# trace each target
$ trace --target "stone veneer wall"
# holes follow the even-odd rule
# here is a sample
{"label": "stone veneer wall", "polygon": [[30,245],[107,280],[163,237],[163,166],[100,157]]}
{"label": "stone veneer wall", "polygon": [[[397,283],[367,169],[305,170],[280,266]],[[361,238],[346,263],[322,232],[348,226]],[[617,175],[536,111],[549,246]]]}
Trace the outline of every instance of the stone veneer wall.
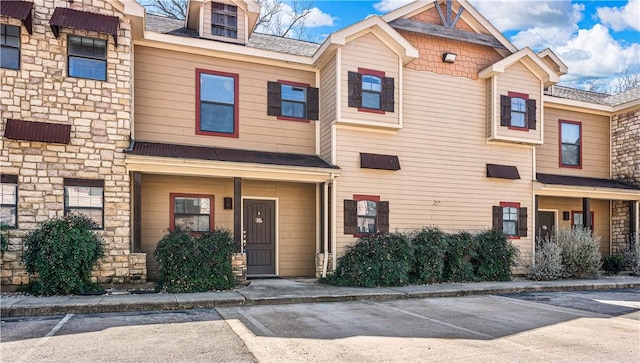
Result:
{"label": "stone veneer wall", "polygon": [[[316,278],[320,278],[322,275],[324,260],[325,254],[323,253],[318,253],[315,258],[316,274]],[[327,268],[327,274],[330,274],[334,270],[333,265],[333,254],[329,253],[330,254],[327,254],[328,261]]]}
{"label": "stone veneer wall", "polygon": [[[611,125],[612,129],[611,133],[612,137],[612,175],[614,179],[640,187],[640,108],[621,114],[613,116]],[[628,242],[630,238],[629,224],[629,204],[625,201],[614,201],[612,207],[612,254],[627,247]]]}
{"label": "stone veneer wall", "polygon": [[[104,230],[96,232],[105,239],[107,254],[93,275],[98,282],[122,283],[146,281],[145,254],[130,254],[130,181],[125,165],[123,150],[129,146],[131,116],[132,46],[130,21],[106,0],[83,0],[71,2],[47,0],[36,0],[33,11],[33,35],[28,34],[25,28],[21,26],[21,62],[19,70],[1,69],[2,93],[0,106],[2,123],[0,127],[2,150],[0,156],[1,174],[18,175],[18,229],[9,231],[10,247],[3,257],[1,280],[2,285],[28,283],[28,278],[21,260],[23,248],[22,238],[40,223],[64,214],[63,178],[104,179]],[[67,33],[108,40],[107,58],[107,81],[102,81],[67,77]],[[105,34],[61,27],[59,38],[55,38],[49,25],[49,20],[56,6],[119,17],[118,46],[115,46],[113,38]],[[28,121],[42,121],[71,125],[71,144],[58,144],[4,139],[4,131],[7,119],[18,119]],[[1,16],[1,24],[22,25],[19,20]]]}

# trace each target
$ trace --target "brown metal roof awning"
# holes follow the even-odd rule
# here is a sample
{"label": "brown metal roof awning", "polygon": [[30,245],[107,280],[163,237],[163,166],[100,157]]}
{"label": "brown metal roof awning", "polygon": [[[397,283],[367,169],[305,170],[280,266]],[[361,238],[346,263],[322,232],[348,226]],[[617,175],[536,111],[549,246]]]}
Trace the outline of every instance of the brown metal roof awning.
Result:
{"label": "brown metal roof awning", "polygon": [[6,125],[4,137],[9,139],[20,140],[34,141],[52,143],[57,143],[68,144],[70,141],[71,126],[70,125],[41,122],[26,121],[13,119],[8,119]]}
{"label": "brown metal roof awning", "polygon": [[596,188],[607,188],[633,190],[640,190],[640,188],[624,183],[615,180],[583,177],[537,173],[537,181],[544,184],[549,184],[571,186],[576,186]]}
{"label": "brown metal roof awning", "polygon": [[110,16],[87,12],[65,8],[58,8],[55,9],[49,22],[52,30],[57,39],[59,35],[59,27],[65,27],[109,34],[113,36],[115,45],[117,46],[117,34],[120,21],[118,17],[114,16]]}
{"label": "brown metal roof awning", "polygon": [[398,156],[392,155],[376,154],[364,153],[360,153],[360,163],[361,168],[396,171],[401,169]]}
{"label": "brown metal roof awning", "polygon": [[0,5],[0,15],[1,15],[21,20],[23,24],[27,30],[29,34],[32,34],[33,23],[32,20],[32,11],[33,3],[29,2],[21,1],[3,1]]}
{"label": "brown metal roof awning", "polygon": [[317,155],[296,154],[234,149],[171,144],[135,141],[131,150],[125,150],[126,153],[135,155],[187,159],[248,163],[303,167],[340,169]]}
{"label": "brown metal roof awning", "polygon": [[486,169],[487,177],[499,178],[516,180],[517,179],[521,179],[518,170],[516,166],[501,165],[495,164],[486,164]]}

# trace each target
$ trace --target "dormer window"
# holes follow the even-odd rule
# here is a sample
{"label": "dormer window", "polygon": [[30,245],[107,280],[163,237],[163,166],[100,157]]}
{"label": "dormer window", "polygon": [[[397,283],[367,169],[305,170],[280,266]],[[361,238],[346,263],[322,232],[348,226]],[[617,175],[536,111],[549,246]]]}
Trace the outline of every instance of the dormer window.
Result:
{"label": "dormer window", "polygon": [[230,38],[237,39],[238,35],[238,13],[237,6],[227,4],[212,2],[212,35]]}
{"label": "dormer window", "polygon": [[508,95],[501,95],[500,98],[501,113],[500,118],[500,126],[506,126],[511,130],[519,130],[523,131],[534,130],[536,129],[536,99],[530,99],[528,94],[525,94],[513,92],[508,92]]}

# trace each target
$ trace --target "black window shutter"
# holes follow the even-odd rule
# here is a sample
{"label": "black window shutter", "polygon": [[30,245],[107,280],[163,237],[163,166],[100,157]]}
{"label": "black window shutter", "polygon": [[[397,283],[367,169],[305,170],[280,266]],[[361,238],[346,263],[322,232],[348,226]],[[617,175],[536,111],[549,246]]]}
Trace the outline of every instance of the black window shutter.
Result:
{"label": "black window shutter", "polygon": [[307,87],[307,120],[319,120],[319,89],[314,87]]}
{"label": "black window shutter", "polygon": [[348,72],[348,107],[362,107],[362,75],[356,72]]}
{"label": "black window shutter", "polygon": [[377,206],[378,220],[378,233],[389,233],[389,201],[380,201]]}
{"label": "black window shutter", "polygon": [[503,229],[503,208],[499,206],[493,206],[492,209],[492,229],[502,231]]}
{"label": "black window shutter", "polygon": [[527,128],[530,129],[535,130],[536,128],[536,100],[532,99],[530,99],[526,101],[527,111]]}
{"label": "black window shutter", "polygon": [[281,87],[280,83],[276,82],[271,82],[271,80],[268,84],[268,109],[267,114],[271,116],[281,116]]}
{"label": "black window shutter", "polygon": [[501,122],[500,125],[503,126],[510,126],[511,122],[511,98],[508,96],[502,95],[500,96],[501,108],[501,119],[500,117]]}
{"label": "black window shutter", "polygon": [[527,209],[528,208],[524,207],[523,208],[519,208],[518,213],[518,236],[522,237],[526,237],[527,235],[527,220],[528,218],[527,213]]}
{"label": "black window shutter", "polygon": [[351,200],[344,200],[344,234],[357,234],[357,201]]}
{"label": "black window shutter", "polygon": [[383,111],[394,112],[394,88],[395,90],[394,82],[394,78],[384,77],[382,80],[382,96],[381,94],[382,101],[381,105]]}

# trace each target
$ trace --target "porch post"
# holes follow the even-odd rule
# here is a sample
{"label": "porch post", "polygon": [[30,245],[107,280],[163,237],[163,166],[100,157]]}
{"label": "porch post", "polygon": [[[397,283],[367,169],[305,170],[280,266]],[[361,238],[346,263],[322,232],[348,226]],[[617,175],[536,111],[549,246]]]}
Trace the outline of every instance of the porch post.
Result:
{"label": "porch post", "polygon": [[142,182],[142,172],[132,172],[133,192],[133,234],[132,253],[141,252],[141,223],[142,205],[141,200],[142,192],[141,188]]}
{"label": "porch post", "polygon": [[233,205],[234,211],[233,213],[234,217],[234,231],[235,253],[243,253],[243,243],[242,220],[241,222],[242,214],[242,199],[241,186],[242,182],[240,177],[234,177],[234,201],[233,199],[234,207]]}
{"label": "porch post", "polygon": [[589,230],[593,230],[592,225],[590,210],[590,198],[583,198],[582,202],[583,218],[583,227]]}
{"label": "porch post", "polygon": [[633,241],[637,241],[636,235],[637,231],[637,227],[636,223],[637,217],[636,213],[637,207],[637,201],[633,201],[629,201],[629,236],[630,240],[633,239],[635,240]]}

